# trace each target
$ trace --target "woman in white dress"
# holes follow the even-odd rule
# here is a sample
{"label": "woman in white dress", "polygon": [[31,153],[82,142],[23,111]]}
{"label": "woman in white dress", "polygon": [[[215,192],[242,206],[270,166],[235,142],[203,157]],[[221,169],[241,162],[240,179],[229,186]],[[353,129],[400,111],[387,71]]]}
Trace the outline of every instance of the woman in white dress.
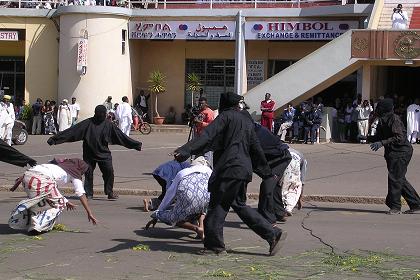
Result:
{"label": "woman in white dress", "polygon": [[57,121],[59,126],[59,130],[60,132],[65,130],[71,126],[71,123],[72,121],[70,109],[68,105],[68,101],[67,99],[63,99],[62,104],[59,106],[57,116]]}

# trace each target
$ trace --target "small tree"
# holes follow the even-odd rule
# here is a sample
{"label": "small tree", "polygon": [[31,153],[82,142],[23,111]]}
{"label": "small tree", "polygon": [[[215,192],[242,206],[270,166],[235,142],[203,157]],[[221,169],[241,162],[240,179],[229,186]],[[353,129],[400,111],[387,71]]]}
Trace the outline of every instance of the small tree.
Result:
{"label": "small tree", "polygon": [[20,116],[21,120],[30,120],[32,116],[32,108],[29,104],[25,104],[27,105],[24,105]]}
{"label": "small tree", "polygon": [[191,91],[191,106],[194,106],[194,94],[199,91],[202,85],[200,76],[195,73],[190,73],[188,74],[187,75],[187,90]]}
{"label": "small tree", "polygon": [[158,70],[155,70],[150,73],[148,82],[149,84],[149,91],[155,95],[155,103],[154,110],[156,117],[160,117],[160,116],[158,112],[158,97],[157,99],[158,94],[162,93],[166,91],[166,77],[163,73]]}

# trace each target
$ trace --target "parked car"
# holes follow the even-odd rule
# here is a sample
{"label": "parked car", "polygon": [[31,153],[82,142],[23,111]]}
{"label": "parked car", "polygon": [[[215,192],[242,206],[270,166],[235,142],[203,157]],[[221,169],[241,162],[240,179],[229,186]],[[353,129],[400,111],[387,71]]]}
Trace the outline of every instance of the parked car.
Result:
{"label": "parked car", "polygon": [[26,143],[28,139],[28,132],[27,132],[25,123],[19,120],[15,120],[13,129],[12,134],[12,142],[16,145],[22,145]]}

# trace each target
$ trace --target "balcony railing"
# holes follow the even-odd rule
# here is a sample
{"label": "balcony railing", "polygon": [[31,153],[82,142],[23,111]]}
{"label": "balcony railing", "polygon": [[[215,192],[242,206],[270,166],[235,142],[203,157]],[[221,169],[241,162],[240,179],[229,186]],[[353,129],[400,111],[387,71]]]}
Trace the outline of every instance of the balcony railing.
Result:
{"label": "balcony railing", "polygon": [[207,9],[222,8],[297,8],[315,6],[342,5],[351,4],[357,4],[359,2],[365,3],[375,1],[363,0],[54,0],[12,0],[10,1],[0,1],[0,7],[15,8],[55,9],[61,6],[68,6],[72,5],[85,6],[109,6],[129,8],[151,9],[149,8],[160,9],[185,8]]}

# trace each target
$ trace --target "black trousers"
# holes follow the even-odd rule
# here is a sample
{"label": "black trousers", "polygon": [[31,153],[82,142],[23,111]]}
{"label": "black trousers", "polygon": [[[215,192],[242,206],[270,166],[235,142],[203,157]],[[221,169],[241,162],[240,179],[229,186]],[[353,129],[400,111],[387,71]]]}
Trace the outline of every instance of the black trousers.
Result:
{"label": "black trousers", "polygon": [[279,179],[270,178],[262,181],[260,188],[258,208],[258,212],[272,224],[281,219],[286,213],[282,199],[282,189],[278,184],[278,180],[282,177],[284,172],[291,160],[290,152],[289,155],[285,160],[280,162],[272,168],[273,174],[277,175]]}
{"label": "black trousers", "polygon": [[84,157],[84,161],[89,165],[89,168],[85,175],[84,188],[87,196],[93,196],[93,173],[96,167],[97,163],[102,173],[102,177],[104,181],[104,194],[108,195],[113,193],[114,175],[113,165],[112,163],[112,159],[104,161],[98,161],[85,158]]}
{"label": "black trousers", "polygon": [[405,156],[401,157],[385,157],[387,165],[388,173],[388,193],[386,199],[386,204],[390,209],[394,209],[401,210],[401,196],[405,199],[410,209],[420,208],[420,198],[416,191],[412,186],[407,180],[405,176],[407,171],[407,168],[412,156],[412,151]]}
{"label": "black trousers", "polygon": [[204,247],[211,250],[218,251],[226,250],[225,249],[223,234],[223,227],[225,219],[230,207],[236,212],[243,222],[262,238],[270,242],[274,239],[281,230],[277,228],[273,228],[271,224],[254,209],[246,205],[246,200],[247,182],[245,181],[234,179],[222,179],[217,182],[213,182],[209,187],[210,190],[213,190],[210,195],[209,209],[204,221],[205,238],[204,243]]}

